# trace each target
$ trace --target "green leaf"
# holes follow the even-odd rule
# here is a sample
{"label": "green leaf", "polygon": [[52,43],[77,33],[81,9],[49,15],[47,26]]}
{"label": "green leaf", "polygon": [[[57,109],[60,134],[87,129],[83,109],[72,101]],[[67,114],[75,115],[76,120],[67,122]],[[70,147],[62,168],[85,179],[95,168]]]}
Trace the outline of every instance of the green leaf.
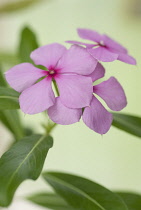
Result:
{"label": "green leaf", "polygon": [[15,12],[15,11],[23,9],[33,4],[34,3],[39,2],[39,0],[29,0],[19,1],[15,0],[14,2],[9,2],[8,0],[8,3],[4,4],[3,3],[0,7],[0,13],[4,13]]}
{"label": "green leaf", "polygon": [[17,65],[15,64],[19,63],[19,59],[17,55],[16,54],[12,54],[8,52],[0,52],[0,63],[4,64],[8,65],[7,64],[11,66],[13,65]]}
{"label": "green leaf", "polygon": [[11,109],[18,109],[19,107],[18,96],[19,98],[19,93],[14,90],[10,88],[4,87],[0,87],[0,110]]}
{"label": "green leaf", "polygon": [[49,172],[43,174],[44,179],[52,186],[57,193],[58,194],[65,199],[68,204],[74,208],[81,210],[128,210],[128,209],[122,200],[119,196],[100,185],[97,184],[87,179],[80,177],[68,174],[53,172]]}
{"label": "green leaf", "polygon": [[125,114],[119,114],[115,113],[113,114],[114,118],[112,125],[118,128],[119,129],[120,129],[138,137],[141,137],[141,117],[134,116]]}
{"label": "green leaf", "polygon": [[33,136],[26,137],[16,143],[1,157],[0,162],[0,206],[8,206],[11,202],[14,194],[17,188],[23,181],[27,179],[31,179],[36,180],[39,176],[43,167],[44,162],[48,151],[52,146],[53,145],[53,141],[52,137],[48,136],[36,135],[31,135]]}
{"label": "green leaf", "polygon": [[21,62],[30,62],[31,64],[32,60],[30,58],[30,54],[34,49],[38,48],[38,44],[35,36],[33,32],[27,27],[26,27],[22,30],[21,35],[21,37],[19,49],[19,54]]}
{"label": "green leaf", "polygon": [[[17,111],[18,110],[2,110],[4,111],[0,111],[0,120],[7,129],[10,130],[13,135],[15,140],[17,140],[21,139],[24,135],[23,127],[22,126],[19,115]],[[0,67],[0,86],[7,87],[7,84],[2,71]]]}
{"label": "green leaf", "polygon": [[24,132],[20,119],[18,112],[15,110],[2,110],[4,111],[0,111],[0,120],[3,124],[13,135],[15,139],[15,140],[19,140],[20,139],[24,136]]}
{"label": "green leaf", "polygon": [[4,77],[4,74],[1,68],[1,65],[0,68],[0,86],[3,87],[1,86],[6,87],[7,85],[7,83]]}
{"label": "green leaf", "polygon": [[126,192],[128,193],[122,192],[118,192],[118,195],[121,196],[122,200],[123,199],[127,206],[129,210],[141,210],[141,195],[130,193]]}
{"label": "green leaf", "polygon": [[25,127],[24,130],[25,136],[28,136],[34,134],[34,133],[33,129],[29,127]]}
{"label": "green leaf", "polygon": [[74,210],[74,208],[70,207],[65,200],[58,195],[57,194],[49,193],[38,193],[40,194],[36,194],[29,197],[27,199],[33,202],[34,203],[47,208],[55,210]]}

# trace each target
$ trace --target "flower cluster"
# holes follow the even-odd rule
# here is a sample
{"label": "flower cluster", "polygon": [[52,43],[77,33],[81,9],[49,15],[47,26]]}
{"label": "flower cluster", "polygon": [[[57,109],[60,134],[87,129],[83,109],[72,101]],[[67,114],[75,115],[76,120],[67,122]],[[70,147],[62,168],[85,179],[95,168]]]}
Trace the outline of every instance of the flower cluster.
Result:
{"label": "flower cluster", "polygon": [[[97,99],[95,95],[100,96],[111,110],[118,111],[122,110],[127,105],[126,97],[123,89],[117,80],[113,77],[97,85],[92,86],[94,82],[104,76],[105,70],[99,61],[108,62],[113,61],[117,59],[127,63],[135,65],[136,63],[135,59],[128,55],[127,50],[119,44],[105,35],[101,35],[94,31],[86,29],[78,29],[78,33],[81,38],[87,39],[95,42],[95,44],[90,44],[74,41],[66,41],[73,44],[70,49],[66,49],[62,44],[55,43],[40,47],[32,52],[30,57],[36,65],[43,65],[47,70],[43,70],[36,67],[29,63],[18,64],[6,72],[6,80],[12,88],[21,93],[19,99],[20,107],[23,112],[27,114],[35,114],[47,110],[50,119],[55,123],[65,125],[72,124],[79,121],[81,117],[86,125],[97,133],[104,134],[109,130],[112,122],[112,114],[106,110],[99,100]],[[52,83],[54,84],[58,94],[56,97],[52,87]],[[86,45],[84,47],[79,45]]]}

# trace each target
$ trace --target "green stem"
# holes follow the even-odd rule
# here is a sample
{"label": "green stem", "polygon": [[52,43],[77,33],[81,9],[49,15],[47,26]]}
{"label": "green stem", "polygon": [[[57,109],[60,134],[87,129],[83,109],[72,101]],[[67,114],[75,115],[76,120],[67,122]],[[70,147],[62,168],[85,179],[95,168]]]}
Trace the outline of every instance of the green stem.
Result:
{"label": "green stem", "polygon": [[52,131],[57,125],[55,122],[54,124],[47,129],[47,133],[50,134]]}
{"label": "green stem", "polygon": [[[52,122],[52,121],[49,120],[46,127],[46,124],[42,124],[42,126],[43,126],[45,130],[47,135],[49,135],[56,126],[57,124]],[[56,95],[59,96],[59,91],[55,80],[54,79],[52,80],[56,93]]]}
{"label": "green stem", "polygon": [[48,124],[47,126],[44,124],[42,124],[42,125],[45,130],[45,132],[48,136],[57,125],[56,123],[53,124]]}
{"label": "green stem", "polygon": [[55,80],[53,78],[52,82],[53,80],[53,83],[57,96],[61,95],[59,93],[59,91]]}

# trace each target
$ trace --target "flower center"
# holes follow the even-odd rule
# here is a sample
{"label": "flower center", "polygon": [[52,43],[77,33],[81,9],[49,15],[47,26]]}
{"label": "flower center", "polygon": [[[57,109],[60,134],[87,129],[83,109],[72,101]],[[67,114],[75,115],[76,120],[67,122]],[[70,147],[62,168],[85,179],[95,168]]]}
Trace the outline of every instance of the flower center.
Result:
{"label": "flower center", "polygon": [[105,46],[104,41],[100,41],[99,45],[101,46]]}
{"label": "flower center", "polygon": [[60,69],[53,66],[49,66],[51,67],[48,67],[48,69],[47,73],[48,77],[55,78],[59,73]]}
{"label": "flower center", "polygon": [[55,74],[55,70],[49,70],[49,74],[51,75]]}
{"label": "flower center", "polygon": [[48,76],[52,78],[54,78],[56,76],[57,72],[57,70],[53,68],[49,68],[51,69],[48,69]]}

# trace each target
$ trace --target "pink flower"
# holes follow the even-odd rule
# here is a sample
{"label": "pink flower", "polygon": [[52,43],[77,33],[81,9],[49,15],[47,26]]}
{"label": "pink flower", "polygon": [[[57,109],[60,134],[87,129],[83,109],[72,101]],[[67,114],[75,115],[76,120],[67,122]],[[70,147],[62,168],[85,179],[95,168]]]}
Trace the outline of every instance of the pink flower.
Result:
{"label": "pink flower", "polygon": [[[63,46],[56,43],[48,45],[44,46],[37,49],[31,53],[31,57],[35,64],[45,66],[48,70],[42,70],[36,67],[29,63],[23,63],[15,66],[6,72],[6,79],[12,88],[21,93],[19,100],[20,105],[21,109],[24,113],[30,114],[34,114],[45,111],[54,105],[58,107],[58,111],[64,108],[64,112],[67,107],[71,108],[71,112],[72,118],[69,123],[73,123],[80,120],[81,114],[81,107],[89,106],[92,98],[93,87],[91,78],[86,76],[93,72],[98,62],[82,47],[77,46],[73,46],[68,50]],[[52,89],[52,80],[55,80],[58,86],[60,95],[59,98],[56,98]],[[43,79],[38,81],[41,77]]]}
{"label": "pink flower", "polygon": [[81,42],[73,41],[66,41],[66,42],[74,44],[83,45],[85,45],[87,49],[88,52],[95,58],[100,61],[105,62],[110,62],[115,60],[119,60],[126,63],[134,65],[136,65],[136,60],[128,54],[128,53],[127,49],[122,46],[118,43],[109,37],[107,35],[103,34],[102,35],[95,31],[87,29],[78,29],[78,34],[81,38],[95,42],[94,44],[89,44]]}
{"label": "pink flower", "polygon": [[[83,115],[82,113],[82,118],[84,122],[88,127],[96,132],[101,134],[105,134],[110,128],[112,121],[113,118],[111,113],[107,111],[97,98],[93,94],[90,105],[91,106],[87,106],[84,110]],[[105,101],[107,105],[111,110],[118,111],[122,110],[127,104],[126,97],[124,91],[122,87],[117,80],[113,77],[111,77],[111,78],[93,87],[93,92],[99,96]],[[59,97],[56,99],[57,103],[48,109],[48,114],[52,121],[59,124],[67,124],[72,118],[72,114],[75,110],[76,109],[73,110],[61,105]],[[95,69],[88,77],[91,77],[93,81],[94,82],[99,79],[103,77],[105,73],[105,69],[103,67],[100,63],[98,63]],[[78,111],[77,113],[74,114],[78,114]]]}

